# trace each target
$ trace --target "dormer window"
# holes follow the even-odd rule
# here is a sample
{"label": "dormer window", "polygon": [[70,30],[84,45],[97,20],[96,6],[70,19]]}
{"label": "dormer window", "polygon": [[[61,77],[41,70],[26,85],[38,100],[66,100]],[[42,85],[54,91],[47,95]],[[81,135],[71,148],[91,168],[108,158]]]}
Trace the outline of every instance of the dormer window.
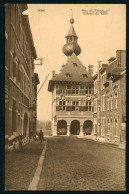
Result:
{"label": "dormer window", "polygon": [[87,78],[88,77],[87,74],[82,74],[82,75],[83,78]]}
{"label": "dormer window", "polygon": [[73,66],[76,67],[77,67],[77,63],[73,63]]}
{"label": "dormer window", "polygon": [[71,77],[70,73],[66,73],[65,76],[66,77]]}

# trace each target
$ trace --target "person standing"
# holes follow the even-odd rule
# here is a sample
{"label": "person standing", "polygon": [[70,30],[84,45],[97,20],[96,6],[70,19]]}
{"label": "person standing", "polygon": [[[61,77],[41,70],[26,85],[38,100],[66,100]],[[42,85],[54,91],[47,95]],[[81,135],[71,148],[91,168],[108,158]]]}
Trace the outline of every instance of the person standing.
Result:
{"label": "person standing", "polygon": [[40,130],[39,135],[39,139],[41,142],[42,143],[44,136],[43,132],[41,131],[43,130]]}

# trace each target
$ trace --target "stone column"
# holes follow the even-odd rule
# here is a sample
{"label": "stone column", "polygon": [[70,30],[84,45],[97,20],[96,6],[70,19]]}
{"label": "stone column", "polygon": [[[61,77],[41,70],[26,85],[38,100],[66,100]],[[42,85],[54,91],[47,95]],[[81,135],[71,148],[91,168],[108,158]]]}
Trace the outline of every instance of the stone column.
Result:
{"label": "stone column", "polygon": [[83,125],[80,125],[80,135],[83,136]]}
{"label": "stone column", "polygon": [[54,123],[53,134],[53,136],[57,136],[57,123]]}
{"label": "stone column", "polygon": [[67,136],[70,136],[70,124],[68,124],[67,127]]}

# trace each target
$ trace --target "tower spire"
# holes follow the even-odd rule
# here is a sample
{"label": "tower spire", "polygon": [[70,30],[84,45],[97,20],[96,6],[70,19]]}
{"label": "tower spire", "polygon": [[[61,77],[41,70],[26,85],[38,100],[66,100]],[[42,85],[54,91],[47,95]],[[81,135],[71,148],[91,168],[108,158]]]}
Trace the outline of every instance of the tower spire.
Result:
{"label": "tower spire", "polygon": [[77,40],[78,38],[76,34],[75,30],[73,26],[74,21],[73,16],[73,12],[71,8],[71,18],[70,20],[71,26],[68,33],[66,37],[66,43],[63,48],[63,51],[66,56],[71,56],[73,52],[77,55],[79,55],[81,52],[80,46],[77,44]]}

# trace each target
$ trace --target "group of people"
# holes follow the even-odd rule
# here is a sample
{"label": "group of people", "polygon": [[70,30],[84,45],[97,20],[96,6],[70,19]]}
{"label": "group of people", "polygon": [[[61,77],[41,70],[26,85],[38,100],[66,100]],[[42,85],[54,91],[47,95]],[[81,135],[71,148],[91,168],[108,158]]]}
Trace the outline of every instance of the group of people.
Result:
{"label": "group of people", "polygon": [[31,137],[33,137],[35,141],[40,140],[41,144],[44,138],[44,135],[41,129],[40,132],[37,134],[33,134],[33,130],[31,133]]}

